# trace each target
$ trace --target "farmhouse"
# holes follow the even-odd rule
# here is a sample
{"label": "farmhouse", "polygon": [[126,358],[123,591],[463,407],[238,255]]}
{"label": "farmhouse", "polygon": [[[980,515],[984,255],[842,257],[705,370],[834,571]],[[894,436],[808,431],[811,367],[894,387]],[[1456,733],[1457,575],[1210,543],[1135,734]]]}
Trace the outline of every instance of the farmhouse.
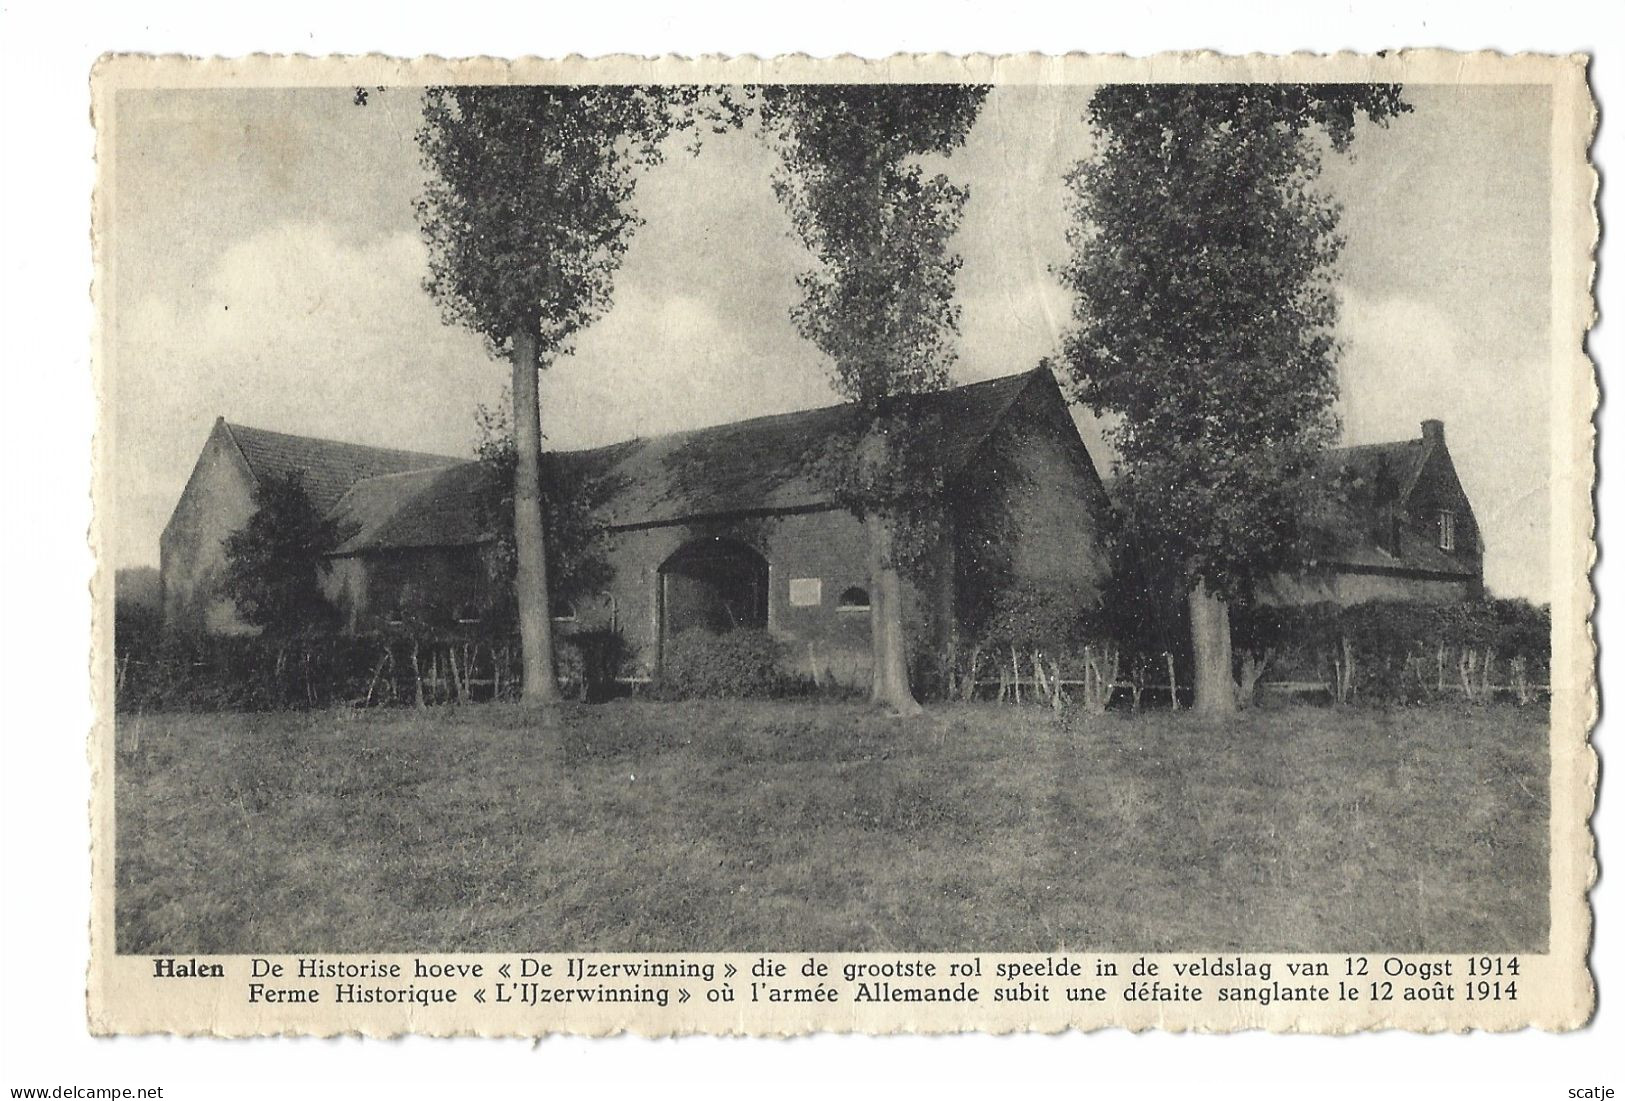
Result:
{"label": "farmhouse", "polygon": [[[689,628],[763,627],[786,643],[792,661],[808,672],[856,682],[868,677],[869,581],[862,523],[834,499],[825,472],[855,438],[861,422],[849,406],[833,406],[546,456],[548,474],[567,485],[593,485],[595,518],[606,527],[609,580],[599,591],[553,608],[568,630],[608,625],[620,631],[645,666],[655,669],[672,638]],[[349,631],[369,631],[429,604],[451,618],[476,620],[492,596],[482,552],[494,540],[475,505],[483,467],[441,456],[374,449],[247,428],[216,422],[161,543],[166,622],[221,631],[243,629],[217,587],[225,563],[221,541],[252,515],[251,489],[260,478],[299,469],[317,505],[341,522],[348,538],[332,552],[326,585]],[[1100,479],[1052,375],[1044,368],[914,398],[916,414],[933,427],[930,462],[951,489],[947,536],[907,600],[918,633],[939,642],[991,591],[1023,586],[1087,600],[1099,593],[1110,569],[1104,539],[1109,506]]]}
{"label": "farmhouse", "polygon": [[1448,450],[1442,421],[1423,420],[1420,438],[1333,449],[1323,455],[1316,474],[1320,511],[1311,520],[1313,551],[1300,569],[1276,576],[1258,595],[1266,602],[1284,604],[1327,602],[1348,605],[1379,599],[1443,602],[1475,600],[1483,596],[1483,549],[1479,527]]}

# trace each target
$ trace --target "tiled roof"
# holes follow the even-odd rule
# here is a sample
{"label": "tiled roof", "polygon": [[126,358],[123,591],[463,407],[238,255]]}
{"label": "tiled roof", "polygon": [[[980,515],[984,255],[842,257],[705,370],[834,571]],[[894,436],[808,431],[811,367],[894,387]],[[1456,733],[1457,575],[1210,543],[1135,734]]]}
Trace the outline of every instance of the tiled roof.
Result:
{"label": "tiled roof", "polygon": [[[831,494],[818,469],[844,441],[852,440],[861,424],[859,412],[849,404],[759,418],[615,445],[607,473],[621,485],[606,507],[605,520],[614,525],[662,523],[688,517],[745,511],[788,509],[833,504]],[[911,398],[916,410],[940,422],[944,430],[931,435],[939,469],[958,470],[1036,375],[1027,372]]]}
{"label": "tiled roof", "polygon": [[[834,506],[831,494],[817,469],[861,422],[852,406],[839,405],[628,441],[594,449],[549,453],[543,460],[555,467],[545,475],[579,488],[592,483],[601,499],[599,518],[611,527],[657,524],[710,515]],[[444,469],[376,478],[356,483],[334,512],[355,531],[335,554],[404,547],[468,545],[490,536],[479,528],[473,503],[480,467],[469,462]],[[943,470],[959,470],[1025,388],[1041,375],[1037,370],[912,398],[922,412],[945,426],[935,437],[936,461]]]}
{"label": "tiled roof", "polygon": [[[1430,452],[1425,439],[1419,438],[1328,449],[1321,455],[1314,476],[1318,492],[1307,520],[1316,549],[1314,557],[1318,564],[1427,571],[1461,576],[1473,572],[1460,557],[1441,551],[1434,540],[1402,525],[1397,546],[1385,546],[1376,539],[1378,500],[1395,500],[1402,509],[1415,486]],[[1110,500],[1120,501],[1120,474],[1103,481]]]}
{"label": "tiled roof", "polygon": [[1383,502],[1390,501],[1403,510],[1431,452],[1424,438],[1330,449],[1322,455],[1315,478],[1324,491],[1314,520],[1321,543],[1317,558],[1327,564],[1388,569],[1394,568],[1460,575],[1473,572],[1460,558],[1440,550],[1434,538],[1401,524],[1396,546],[1378,540],[1379,512]]}
{"label": "tiled roof", "polygon": [[376,447],[294,435],[222,422],[222,426],[241,452],[255,478],[284,477],[296,471],[302,473],[305,487],[315,504],[324,511],[332,509],[346,492],[359,481],[377,476],[452,465],[460,460],[438,455]]}
{"label": "tiled roof", "polygon": [[473,461],[453,466],[363,479],[352,487],[330,512],[348,538],[333,553],[348,554],[359,550],[423,546],[451,546],[478,543],[489,535],[480,529],[475,502],[483,468]]}
{"label": "tiled roof", "polygon": [[1419,438],[1327,449],[1320,458],[1319,477],[1352,479],[1374,484],[1381,479],[1391,479],[1394,491],[1402,501],[1406,498],[1415,484],[1427,455],[1425,440]]}

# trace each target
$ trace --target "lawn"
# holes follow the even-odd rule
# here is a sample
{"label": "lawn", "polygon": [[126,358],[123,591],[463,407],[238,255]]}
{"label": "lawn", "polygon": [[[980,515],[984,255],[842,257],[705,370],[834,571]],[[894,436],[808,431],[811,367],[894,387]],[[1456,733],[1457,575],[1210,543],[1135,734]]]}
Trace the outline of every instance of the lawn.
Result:
{"label": "lawn", "polygon": [[985,704],[933,706],[921,720],[896,720],[856,704],[622,701],[563,709],[564,766],[550,769],[531,719],[511,706],[238,715],[121,715],[116,775],[118,951],[133,953],[464,951],[1204,950],[1502,952],[1544,950],[1547,936],[1548,759],[1545,709],[1397,710],[1265,709],[1219,724],[1167,713],[1059,719],[1044,710]]}

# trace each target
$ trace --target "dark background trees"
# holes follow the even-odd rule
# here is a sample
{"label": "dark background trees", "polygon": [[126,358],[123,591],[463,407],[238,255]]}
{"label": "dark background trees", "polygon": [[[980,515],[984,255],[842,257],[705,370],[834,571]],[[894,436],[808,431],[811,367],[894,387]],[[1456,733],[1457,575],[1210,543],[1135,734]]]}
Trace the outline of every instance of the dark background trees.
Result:
{"label": "dark background trees", "polygon": [[1340,249],[1338,205],[1315,188],[1325,150],[1347,152],[1359,117],[1383,124],[1409,108],[1394,85],[1112,85],[1096,91],[1087,110],[1098,150],[1068,178],[1075,198],[1071,259],[1060,274],[1074,297],[1074,325],[1062,355],[1080,401],[1114,420],[1106,435],[1120,456],[1119,505],[1130,545],[1156,548],[1188,608],[1199,710],[1233,709],[1229,606],[1250,596],[1254,582],[1290,561],[1298,538],[1302,496],[1315,457],[1335,436],[1336,363],[1334,274]]}

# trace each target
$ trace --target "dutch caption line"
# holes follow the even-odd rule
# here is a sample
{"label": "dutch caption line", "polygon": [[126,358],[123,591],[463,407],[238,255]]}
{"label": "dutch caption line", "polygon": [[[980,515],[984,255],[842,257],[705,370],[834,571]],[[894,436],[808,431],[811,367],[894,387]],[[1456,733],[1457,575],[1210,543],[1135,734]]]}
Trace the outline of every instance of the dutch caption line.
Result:
{"label": "dutch caption line", "polygon": [[[1054,954],[987,965],[979,955],[944,962],[908,956],[833,964],[812,956],[758,956],[743,975],[733,963],[704,960],[524,956],[495,965],[416,958],[409,963],[300,957],[287,961],[251,957],[244,998],[251,1004],[452,1005],[467,997],[480,1004],[521,1007],[599,1004],[681,1006],[698,997],[709,1003],[1106,1002],[1252,1003],[1261,1007],[1284,1002],[1516,1002],[1521,964],[1517,956],[1413,958],[1369,956],[1273,961],[1234,955],[1138,957],[1129,962]],[[227,979],[226,964],[156,956],[152,974],[157,979]]]}

